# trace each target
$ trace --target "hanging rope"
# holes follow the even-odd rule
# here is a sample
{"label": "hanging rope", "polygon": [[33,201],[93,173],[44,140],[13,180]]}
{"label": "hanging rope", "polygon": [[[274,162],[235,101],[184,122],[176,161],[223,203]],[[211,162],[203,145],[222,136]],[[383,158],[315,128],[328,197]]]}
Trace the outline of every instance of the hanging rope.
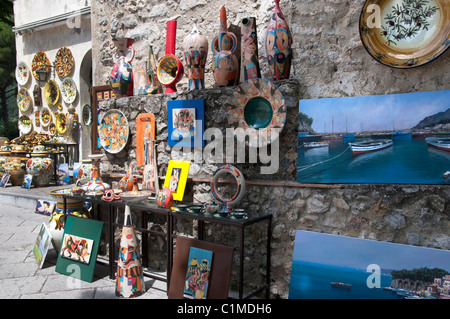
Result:
{"label": "hanging rope", "polygon": [[316,163],[298,168],[298,172],[302,171],[315,166],[328,162],[337,158],[343,155],[350,147],[350,145],[348,145],[346,149],[336,156],[332,158],[319,162],[316,162]]}

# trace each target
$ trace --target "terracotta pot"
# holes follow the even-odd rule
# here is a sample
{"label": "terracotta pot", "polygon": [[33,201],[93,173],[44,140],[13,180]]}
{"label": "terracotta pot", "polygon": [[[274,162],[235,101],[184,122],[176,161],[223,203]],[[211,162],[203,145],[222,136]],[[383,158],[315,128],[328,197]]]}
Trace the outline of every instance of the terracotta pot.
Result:
{"label": "terracotta pot", "polygon": [[198,30],[196,25],[194,23],[193,29],[189,35],[185,37],[183,43],[184,51],[184,55],[186,62],[189,84],[189,89],[201,89],[205,88],[204,82],[205,74],[205,67],[207,58],[208,50],[208,41],[206,37]]}
{"label": "terracotta pot", "polygon": [[134,40],[126,38],[118,38],[113,40],[116,47],[116,50],[113,55],[113,59],[115,63],[109,79],[109,83],[113,91],[117,97],[129,96],[133,96],[133,75],[131,63],[134,57],[135,52],[132,46]]}

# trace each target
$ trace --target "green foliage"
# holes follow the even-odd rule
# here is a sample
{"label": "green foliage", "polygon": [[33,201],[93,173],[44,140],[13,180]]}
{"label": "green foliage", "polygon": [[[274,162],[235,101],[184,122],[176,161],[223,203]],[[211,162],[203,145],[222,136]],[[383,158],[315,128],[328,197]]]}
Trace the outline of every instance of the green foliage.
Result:
{"label": "green foliage", "polygon": [[405,269],[397,271],[392,271],[391,275],[392,275],[393,279],[404,279],[417,280],[425,282],[433,282],[435,278],[440,278],[445,275],[449,274],[448,271],[438,268],[434,268],[422,267],[423,268],[408,270]]}
{"label": "green foliage", "polygon": [[19,136],[18,124],[17,121],[10,121],[6,123],[1,123],[0,121],[0,137],[6,137],[10,140],[11,140]]}
{"label": "green foliage", "polygon": [[311,127],[313,122],[313,118],[312,118],[305,114],[301,112],[299,112],[299,123],[304,126],[307,126]]}

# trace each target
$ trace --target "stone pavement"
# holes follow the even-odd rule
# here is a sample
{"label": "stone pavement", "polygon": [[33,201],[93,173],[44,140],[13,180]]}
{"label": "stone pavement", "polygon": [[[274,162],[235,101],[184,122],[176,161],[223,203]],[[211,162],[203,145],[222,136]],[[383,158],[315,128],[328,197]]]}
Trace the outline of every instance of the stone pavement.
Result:
{"label": "stone pavement", "polygon": [[[42,222],[48,223],[49,216],[34,213],[36,202],[35,195],[43,199],[50,196],[41,196],[48,193],[48,188],[41,194],[33,194],[28,189],[28,196],[21,196],[22,187],[8,187],[0,190],[0,299],[50,299],[54,298],[75,299],[120,299],[115,294],[115,280],[109,279],[107,266],[96,263],[93,281],[90,283],[57,273],[55,269],[57,254],[53,247],[50,248],[43,267],[39,270],[32,250]],[[146,293],[135,299],[167,299],[166,286],[164,282],[145,277]]]}

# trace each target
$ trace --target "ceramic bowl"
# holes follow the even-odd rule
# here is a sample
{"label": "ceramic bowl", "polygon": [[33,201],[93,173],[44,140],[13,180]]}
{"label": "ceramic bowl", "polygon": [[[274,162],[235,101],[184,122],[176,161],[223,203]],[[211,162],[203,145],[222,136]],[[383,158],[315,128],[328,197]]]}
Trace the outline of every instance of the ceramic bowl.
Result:
{"label": "ceramic bowl", "polygon": [[178,211],[182,211],[183,212],[188,210],[188,205],[177,205],[176,207]]}
{"label": "ceramic bowl", "polygon": [[230,213],[226,211],[219,211],[218,213],[220,217],[228,217]]}
{"label": "ceramic bowl", "polygon": [[245,217],[246,217],[246,211],[243,209],[234,209],[232,212],[232,216],[237,219],[241,219]]}

